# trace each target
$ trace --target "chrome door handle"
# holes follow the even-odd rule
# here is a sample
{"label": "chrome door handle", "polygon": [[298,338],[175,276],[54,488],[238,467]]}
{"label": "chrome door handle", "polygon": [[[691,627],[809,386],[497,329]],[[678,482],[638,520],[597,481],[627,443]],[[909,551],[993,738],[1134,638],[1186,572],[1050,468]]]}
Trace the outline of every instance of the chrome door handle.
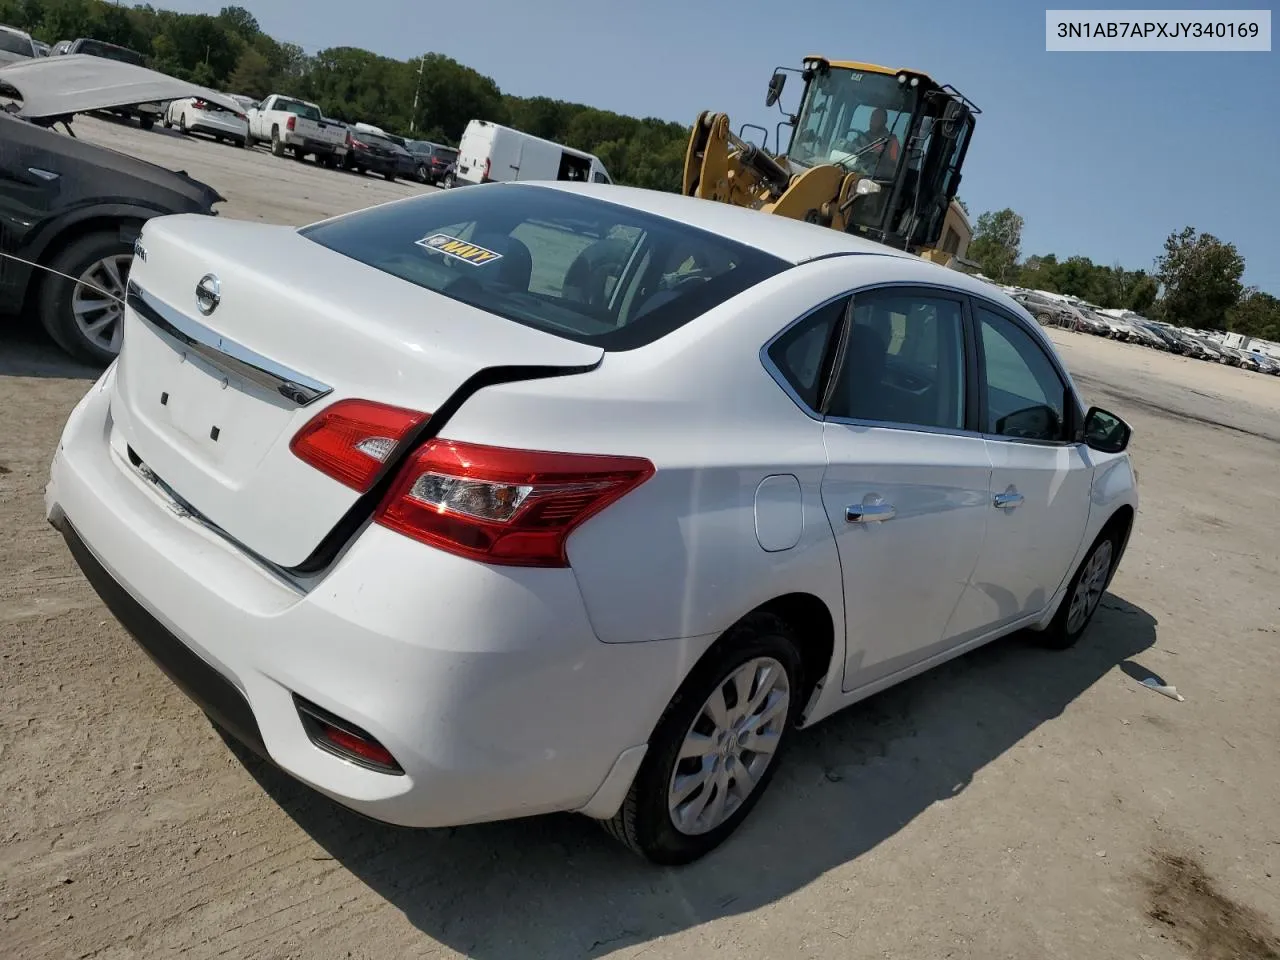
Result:
{"label": "chrome door handle", "polygon": [[880,522],[891,519],[896,515],[896,510],[891,504],[857,504],[846,507],[846,522],[853,523]]}
{"label": "chrome door handle", "polygon": [[1023,503],[1024,497],[1020,494],[1012,492],[1008,492],[994,495],[993,500],[993,506],[998,509],[1004,509],[1015,508]]}

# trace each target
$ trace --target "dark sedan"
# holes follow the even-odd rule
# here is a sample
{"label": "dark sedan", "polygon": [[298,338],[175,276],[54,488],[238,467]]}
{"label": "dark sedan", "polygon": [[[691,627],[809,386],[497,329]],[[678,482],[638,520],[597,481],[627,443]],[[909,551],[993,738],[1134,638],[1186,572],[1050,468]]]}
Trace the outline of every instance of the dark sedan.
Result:
{"label": "dark sedan", "polygon": [[414,175],[416,164],[411,154],[405,149],[386,136],[366,131],[351,130],[348,134],[348,149],[344,163],[345,167],[358,173],[370,171],[380,174],[389,181]]}
{"label": "dark sedan", "polygon": [[113,64],[94,69],[96,83],[78,83],[89,75],[75,63],[91,58],[41,58],[29,68],[9,67],[0,73],[0,81],[25,100],[19,109],[0,113],[0,254],[0,313],[35,313],[53,340],[65,351],[83,361],[103,366],[115,358],[121,344],[123,299],[141,225],[154,216],[185,213],[214,214],[213,206],[225,199],[211,187],[186,175],[56,132],[54,123],[68,123],[73,114],[118,106],[146,81],[152,89],[179,96],[220,94],[131,65]]}

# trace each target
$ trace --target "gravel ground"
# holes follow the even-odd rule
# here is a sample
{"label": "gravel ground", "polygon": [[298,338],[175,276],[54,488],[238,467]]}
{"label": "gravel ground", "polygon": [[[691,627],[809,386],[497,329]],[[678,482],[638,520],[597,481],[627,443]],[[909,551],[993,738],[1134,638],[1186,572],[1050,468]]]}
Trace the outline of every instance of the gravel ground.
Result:
{"label": "gravel ground", "polygon": [[[882,694],[802,734],[747,826],[719,852],[685,870],[653,870],[584,819],[567,816],[421,833],[367,822],[229,748],[112,620],[42,517],[42,487],[62,423],[91,377],[20,326],[0,333],[0,681],[0,953],[13,958],[301,957],[670,958],[685,956],[847,958],[1280,958],[1280,699],[1276,698],[1280,514],[1280,380],[1061,331],[1052,332],[1087,397],[1131,419],[1143,502],[1130,552],[1088,636],[1075,650],[1052,655],[1011,637]],[[83,121],[80,135],[188,169],[229,196],[223,214],[295,224],[419,190],[166,134]],[[1154,672],[1187,697],[1179,703],[1139,685]]]}

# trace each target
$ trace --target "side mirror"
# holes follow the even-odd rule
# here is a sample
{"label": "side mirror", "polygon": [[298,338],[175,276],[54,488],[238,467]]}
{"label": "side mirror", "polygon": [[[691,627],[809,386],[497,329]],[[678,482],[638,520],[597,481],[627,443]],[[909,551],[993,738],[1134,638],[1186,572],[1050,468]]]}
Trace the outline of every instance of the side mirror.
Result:
{"label": "side mirror", "polygon": [[1095,406],[1089,409],[1084,420],[1083,437],[1085,444],[1091,448],[1106,453],[1120,453],[1126,449],[1131,437],[1131,428],[1116,415]]}
{"label": "side mirror", "polygon": [[786,74],[780,71],[776,71],[773,75],[769,83],[765,103],[766,107],[771,107],[775,105],[780,98],[786,82]]}
{"label": "side mirror", "polygon": [[942,135],[948,139],[954,139],[968,122],[970,111],[962,102],[953,99],[949,101],[943,111],[942,124]]}

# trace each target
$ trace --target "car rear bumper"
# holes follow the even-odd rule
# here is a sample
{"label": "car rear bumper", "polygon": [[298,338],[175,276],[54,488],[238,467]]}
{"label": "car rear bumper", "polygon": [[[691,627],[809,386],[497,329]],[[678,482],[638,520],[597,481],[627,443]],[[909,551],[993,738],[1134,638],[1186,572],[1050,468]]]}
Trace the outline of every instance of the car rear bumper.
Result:
{"label": "car rear bumper", "polygon": [[189,130],[243,141],[247,136],[247,124],[237,124],[221,122],[203,115],[197,114],[187,121]]}
{"label": "car rear bumper", "polygon": [[[489,567],[426,547],[376,525],[366,529],[324,578],[304,589],[267,570],[178,506],[123,457],[110,415],[112,369],[73,410],[52,463],[46,495],[46,517],[62,532],[81,569],[120,622],[176,683],[227,731],[295,777],[369,817],[408,826],[443,826],[573,809],[609,817],[625,794],[655,722],[707,638],[604,645],[592,632],[572,571]],[[303,725],[295,695],[372,734],[397,759],[403,776],[369,770],[316,746]]]}

